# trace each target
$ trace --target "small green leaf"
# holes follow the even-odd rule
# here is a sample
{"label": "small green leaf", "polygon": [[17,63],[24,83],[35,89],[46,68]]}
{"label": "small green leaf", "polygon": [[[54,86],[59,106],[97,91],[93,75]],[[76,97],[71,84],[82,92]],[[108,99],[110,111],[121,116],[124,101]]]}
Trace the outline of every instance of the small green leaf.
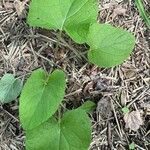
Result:
{"label": "small green leaf", "polygon": [[96,108],[96,104],[94,102],[90,101],[85,101],[87,102],[83,102],[85,103],[77,109],[81,109],[88,113],[92,111]]}
{"label": "small green leaf", "polygon": [[47,75],[44,70],[40,69],[39,69],[35,71],[34,71],[31,76],[27,81],[25,85],[21,94],[20,101],[19,112],[21,123],[24,129],[29,130],[34,128],[38,126],[42,123],[44,122],[55,113],[64,97],[65,91],[66,82],[65,81],[65,73],[59,70],[55,70],[51,75]]}
{"label": "small green leaf", "polygon": [[90,144],[91,140],[91,123],[89,118],[85,111],[77,109],[70,111],[66,112],[60,122],[58,122],[53,118],[48,121],[44,123],[40,126],[32,130],[26,132],[26,146],[27,150],[87,150]]}
{"label": "small green leaf", "polygon": [[133,141],[129,146],[129,150],[135,150],[135,145]]}
{"label": "small green leaf", "polygon": [[6,74],[1,78],[0,83],[0,102],[3,103],[8,103],[16,99],[19,95],[22,89],[22,83],[20,79],[15,79],[13,75],[11,74]]}
{"label": "small green leaf", "polygon": [[135,3],[138,9],[141,16],[145,22],[148,28],[150,29],[150,14],[149,17],[145,10],[143,4],[144,3],[140,0],[135,0]]}
{"label": "small green leaf", "polygon": [[122,110],[123,113],[125,114],[129,113],[129,108],[127,107],[123,107]]}
{"label": "small green leaf", "polygon": [[48,29],[54,29],[65,30],[72,39],[78,43],[85,43],[87,34],[91,23],[96,22],[97,18],[98,11],[98,7],[97,0],[44,0],[44,3],[43,0],[32,0],[29,11],[28,20],[29,25],[36,27],[40,27]]}
{"label": "small green leaf", "polygon": [[88,55],[90,62],[91,62],[101,67],[110,67],[115,66],[121,64],[124,60],[128,58],[133,49],[135,44],[135,40],[134,36],[130,33],[122,29],[118,28],[116,28],[108,24],[101,24],[95,23],[90,27],[88,36],[87,40],[90,47],[90,51],[89,51]]}

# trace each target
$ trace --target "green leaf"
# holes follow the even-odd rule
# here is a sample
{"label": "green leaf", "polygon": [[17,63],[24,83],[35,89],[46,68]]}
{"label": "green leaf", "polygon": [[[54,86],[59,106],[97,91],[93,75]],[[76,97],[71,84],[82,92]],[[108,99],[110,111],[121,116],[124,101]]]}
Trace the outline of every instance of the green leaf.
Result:
{"label": "green leaf", "polygon": [[91,140],[91,123],[89,118],[85,111],[76,109],[71,111],[66,112],[60,122],[58,122],[53,118],[50,120],[44,123],[40,126],[32,130],[26,132],[26,146],[27,150],[87,150],[90,144]]}
{"label": "green leaf", "polygon": [[143,4],[144,3],[140,0],[135,0],[135,3],[138,9],[141,16],[145,22],[148,28],[150,29],[150,14],[149,17],[145,10]]}
{"label": "green leaf", "polygon": [[129,108],[128,107],[124,107],[121,109],[124,114],[130,113],[129,112]]}
{"label": "green leaf", "polygon": [[128,58],[133,49],[135,44],[135,40],[134,36],[130,33],[122,29],[118,28],[116,28],[108,24],[101,24],[95,23],[90,27],[88,36],[87,40],[89,45],[90,45],[90,50],[88,54],[88,55],[90,62],[95,64],[101,67],[110,67],[115,66],[122,63],[124,60]]}
{"label": "green leaf", "polygon": [[35,71],[34,71],[31,76],[27,81],[23,89],[20,99],[19,113],[20,117],[21,123],[24,129],[29,130],[34,128],[40,125],[40,124],[44,122],[55,113],[64,97],[65,91],[66,82],[65,81],[65,73],[59,70],[55,70],[51,75],[47,75],[44,70],[40,69],[39,69]]}
{"label": "green leaf", "polygon": [[15,79],[13,75],[11,74],[6,74],[1,78],[0,83],[0,102],[3,103],[8,103],[16,99],[19,95],[22,89],[22,83],[20,79]]}
{"label": "green leaf", "polygon": [[85,42],[89,27],[91,23],[96,22],[97,18],[98,10],[97,0],[44,0],[44,3],[43,0],[32,0],[30,7],[28,18],[28,21],[29,25],[36,27],[40,27],[48,29],[54,29],[65,30],[72,39],[78,43],[83,43]]}
{"label": "green leaf", "polygon": [[87,102],[83,102],[85,103],[78,108],[79,109],[81,109],[88,113],[92,111],[96,108],[96,104],[94,102],[90,101],[85,101]]}
{"label": "green leaf", "polygon": [[129,150],[135,150],[135,143],[133,141],[129,146]]}

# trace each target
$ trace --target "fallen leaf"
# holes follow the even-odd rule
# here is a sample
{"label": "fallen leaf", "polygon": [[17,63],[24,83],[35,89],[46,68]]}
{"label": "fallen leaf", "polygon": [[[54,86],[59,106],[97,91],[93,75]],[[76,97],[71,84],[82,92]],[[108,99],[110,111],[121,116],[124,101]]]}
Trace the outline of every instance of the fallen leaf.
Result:
{"label": "fallen leaf", "polygon": [[126,9],[120,6],[118,6],[118,7],[114,9],[112,16],[113,20],[116,16],[121,16],[119,15],[125,16],[126,14],[127,9],[126,11]]}
{"label": "fallen leaf", "polygon": [[136,78],[137,76],[137,70],[134,68],[127,69],[129,68],[123,68],[123,72],[126,79]]}
{"label": "fallen leaf", "polygon": [[114,13],[117,15],[125,15],[127,10],[124,8],[120,6],[121,7],[116,7],[118,8],[114,9]]}
{"label": "fallen leaf", "polygon": [[138,111],[133,111],[124,115],[124,120],[126,124],[125,127],[130,129],[134,131],[137,131],[139,128],[141,124],[142,126],[143,122],[143,121],[140,114],[140,111],[136,110]]}
{"label": "fallen leaf", "polygon": [[110,118],[112,114],[111,105],[110,101],[110,97],[104,97],[101,99],[100,100],[98,103],[96,111],[97,115],[101,118],[100,119],[104,120]]}

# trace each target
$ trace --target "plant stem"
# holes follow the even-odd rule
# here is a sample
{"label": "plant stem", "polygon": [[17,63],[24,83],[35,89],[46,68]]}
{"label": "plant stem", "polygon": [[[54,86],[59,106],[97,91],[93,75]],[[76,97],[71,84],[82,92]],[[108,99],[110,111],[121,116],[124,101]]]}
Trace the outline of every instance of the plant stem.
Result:
{"label": "plant stem", "polygon": [[61,40],[62,30],[60,30],[57,35],[57,40],[56,47],[55,51],[57,52],[59,48],[59,44]]}

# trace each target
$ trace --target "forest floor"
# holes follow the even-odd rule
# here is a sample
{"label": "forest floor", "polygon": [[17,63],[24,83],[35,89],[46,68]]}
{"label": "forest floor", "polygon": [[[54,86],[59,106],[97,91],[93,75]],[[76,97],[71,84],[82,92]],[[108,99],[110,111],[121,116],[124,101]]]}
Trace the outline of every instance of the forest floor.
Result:
{"label": "forest floor", "polygon": [[[150,150],[150,30],[146,27],[135,6],[134,1],[126,0],[101,0],[99,3],[99,22],[112,24],[117,27],[122,27],[135,35],[136,39],[136,43],[135,48],[129,59],[119,66],[107,69],[97,67],[88,63],[86,59],[86,53],[87,49],[85,45],[77,45],[63,33],[62,37],[67,41],[60,45],[57,55],[54,51],[57,41],[56,31],[49,31],[42,29],[33,29],[26,24],[26,18],[28,10],[28,0],[21,1],[17,0],[0,0],[0,78],[6,73],[12,73],[24,81],[31,73],[34,70],[41,67],[50,72],[55,68],[62,68],[68,75],[68,88],[66,92],[65,99],[66,100],[65,107],[70,108],[75,108],[88,99],[93,100],[97,105],[97,109],[90,115],[93,125],[92,140],[89,150],[127,150],[133,146],[138,150]],[[24,145],[25,135],[20,125],[18,115],[18,107],[19,99],[10,103],[11,104],[0,105],[0,150],[24,150]],[[144,0],[145,8],[150,12],[150,0]],[[130,112],[127,114],[122,113],[122,108],[125,108],[128,107]]]}

